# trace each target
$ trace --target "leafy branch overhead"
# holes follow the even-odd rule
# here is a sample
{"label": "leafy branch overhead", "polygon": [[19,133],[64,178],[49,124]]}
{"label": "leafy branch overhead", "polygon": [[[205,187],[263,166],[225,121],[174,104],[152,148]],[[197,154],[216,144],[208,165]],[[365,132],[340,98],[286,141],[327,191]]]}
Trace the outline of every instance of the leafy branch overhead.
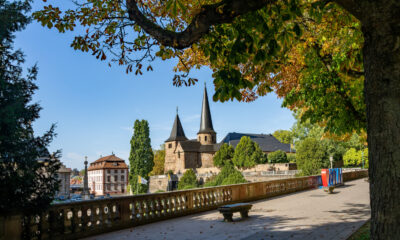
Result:
{"label": "leafy branch overhead", "polygon": [[71,45],[75,49],[90,53],[99,59],[114,64],[126,66],[126,73],[133,72],[137,75],[153,69],[152,62],[157,59],[165,60],[175,58],[179,60],[173,82],[175,86],[190,86],[196,83],[197,79],[190,77],[190,69],[209,66],[213,71],[215,90],[214,100],[224,101],[236,99],[240,101],[251,101],[272,91],[284,98],[284,106],[301,112],[304,120],[309,119],[326,127],[326,130],[335,134],[364,130],[366,125],[363,86],[364,77],[361,51],[363,40],[359,21],[336,4],[330,1],[287,0],[283,1],[265,0],[202,0],[198,1],[182,0],[157,1],[153,0],[126,1],[96,0],[82,0],[77,2],[75,9],[62,10],[58,7],[49,5],[34,13],[34,18],[49,28],[55,28],[62,32],[76,30],[79,24],[86,30],[75,37]]}

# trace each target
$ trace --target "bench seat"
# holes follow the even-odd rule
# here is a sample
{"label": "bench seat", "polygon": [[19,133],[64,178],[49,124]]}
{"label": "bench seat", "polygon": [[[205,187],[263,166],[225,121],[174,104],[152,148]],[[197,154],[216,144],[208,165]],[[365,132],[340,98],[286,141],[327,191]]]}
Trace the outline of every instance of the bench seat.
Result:
{"label": "bench seat", "polygon": [[232,216],[233,218],[233,213],[238,212],[240,212],[242,219],[246,218],[248,217],[248,213],[252,206],[252,204],[246,203],[237,203],[235,204],[225,205],[218,208],[219,212],[224,215],[224,221],[231,222],[233,221]]}

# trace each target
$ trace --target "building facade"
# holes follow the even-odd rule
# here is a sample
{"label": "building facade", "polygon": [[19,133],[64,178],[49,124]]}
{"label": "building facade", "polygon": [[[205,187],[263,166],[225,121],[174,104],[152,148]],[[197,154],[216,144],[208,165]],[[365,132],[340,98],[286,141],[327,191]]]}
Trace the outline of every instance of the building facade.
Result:
{"label": "building facade", "polygon": [[90,191],[91,193],[96,195],[119,194],[127,194],[128,176],[129,176],[128,167],[124,160],[112,154],[108,156],[102,157],[94,162],[90,163],[88,170],[88,180]]}
{"label": "building facade", "polygon": [[235,147],[242,136],[249,136],[251,139],[259,144],[263,152],[267,153],[279,150],[285,151],[286,153],[292,152],[289,144],[284,144],[282,143],[270,134],[260,134],[230,133],[219,143],[217,143],[217,134],[213,127],[210,109],[208,99],[207,90],[205,87],[203,96],[201,112],[200,128],[196,139],[189,140],[185,135],[178,113],[176,115],[170,136],[165,142],[165,159],[164,170],[165,172],[172,171],[177,174],[182,173],[187,169],[211,168],[214,167],[213,162],[213,157],[223,143],[227,143]]}
{"label": "building facade", "polygon": [[61,166],[57,172],[58,179],[60,182],[59,189],[57,192],[57,197],[60,197],[69,198],[70,194],[70,185],[71,169],[66,167],[64,164],[61,164]]}

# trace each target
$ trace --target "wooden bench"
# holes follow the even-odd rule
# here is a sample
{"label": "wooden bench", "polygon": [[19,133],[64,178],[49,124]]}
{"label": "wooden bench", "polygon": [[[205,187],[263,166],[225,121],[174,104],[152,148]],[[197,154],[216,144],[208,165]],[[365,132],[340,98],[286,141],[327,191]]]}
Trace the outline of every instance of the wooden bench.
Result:
{"label": "wooden bench", "polygon": [[233,218],[233,213],[238,212],[240,212],[242,220],[243,219],[248,217],[248,213],[252,206],[252,204],[244,203],[239,203],[235,204],[225,205],[218,208],[219,212],[224,215],[224,221],[231,222],[233,221],[232,216]]}

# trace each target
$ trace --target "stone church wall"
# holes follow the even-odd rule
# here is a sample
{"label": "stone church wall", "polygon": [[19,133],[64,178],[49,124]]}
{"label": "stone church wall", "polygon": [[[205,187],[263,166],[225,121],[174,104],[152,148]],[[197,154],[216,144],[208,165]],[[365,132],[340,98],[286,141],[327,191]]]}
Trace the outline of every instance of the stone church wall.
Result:
{"label": "stone church wall", "polygon": [[200,153],[201,164],[201,168],[207,168],[214,167],[213,161],[213,157],[215,153]]}

